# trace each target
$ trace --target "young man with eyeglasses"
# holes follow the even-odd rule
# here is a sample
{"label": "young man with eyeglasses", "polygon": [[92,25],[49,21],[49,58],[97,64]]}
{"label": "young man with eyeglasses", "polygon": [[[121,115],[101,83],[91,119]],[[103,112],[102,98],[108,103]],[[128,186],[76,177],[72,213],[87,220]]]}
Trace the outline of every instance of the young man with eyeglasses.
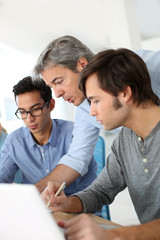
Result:
{"label": "young man with eyeglasses", "polygon": [[[45,177],[48,177],[49,173],[59,165],[59,161],[63,155],[67,154],[72,138],[72,133],[74,122],[57,119],[52,120],[50,115],[55,106],[55,102],[52,96],[51,90],[42,79],[34,82],[30,76],[18,82],[13,88],[16,103],[18,108],[15,114],[16,114],[17,118],[23,120],[26,126],[18,129],[9,134],[3,147],[0,163],[0,183],[12,183],[16,172],[20,169],[22,176],[22,182],[24,183],[35,184]],[[97,166],[93,157],[87,174],[82,177],[77,178],[72,184],[65,189],[66,194],[69,195],[87,187],[96,177]],[[55,180],[61,184],[62,179],[66,181],[65,176],[70,174],[72,170],[72,166],[70,166],[70,162],[66,163],[67,173],[63,178],[64,172],[58,175],[57,174]],[[71,175],[70,177],[71,181],[75,177]]]}

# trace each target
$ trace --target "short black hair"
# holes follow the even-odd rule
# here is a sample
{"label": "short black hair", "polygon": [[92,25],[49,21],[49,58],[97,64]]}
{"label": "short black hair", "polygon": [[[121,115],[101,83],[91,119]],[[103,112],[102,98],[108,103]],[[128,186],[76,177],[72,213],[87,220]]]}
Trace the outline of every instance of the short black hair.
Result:
{"label": "short black hair", "polygon": [[44,79],[38,78],[40,79],[33,80],[31,76],[27,76],[21,80],[15,85],[13,87],[13,91],[15,99],[16,101],[16,96],[19,96],[17,95],[22,94],[27,92],[31,92],[36,90],[40,92],[42,98],[45,102],[49,102],[52,98],[52,92],[50,87],[46,85],[46,83],[42,80]]}

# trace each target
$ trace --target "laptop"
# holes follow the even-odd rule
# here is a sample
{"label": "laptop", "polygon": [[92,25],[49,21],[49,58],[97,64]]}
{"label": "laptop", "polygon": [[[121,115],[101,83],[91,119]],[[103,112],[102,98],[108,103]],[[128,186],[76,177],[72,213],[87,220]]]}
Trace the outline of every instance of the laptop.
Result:
{"label": "laptop", "polygon": [[65,239],[63,231],[59,228],[56,222],[53,218],[49,212],[40,196],[40,195],[37,189],[34,185],[20,184],[0,184],[0,239],[7,240],[51,240],[63,240]]}

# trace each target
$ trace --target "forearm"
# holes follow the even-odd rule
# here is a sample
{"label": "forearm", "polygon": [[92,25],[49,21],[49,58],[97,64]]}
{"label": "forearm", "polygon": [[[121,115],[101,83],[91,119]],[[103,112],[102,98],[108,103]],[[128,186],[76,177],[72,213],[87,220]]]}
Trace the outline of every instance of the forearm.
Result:
{"label": "forearm", "polygon": [[66,182],[67,187],[69,185],[79,177],[81,175],[78,172],[71,168],[65,165],[61,164],[60,164],[47,176],[35,184],[38,189],[40,192],[40,193],[46,188],[47,184],[47,182],[51,181],[56,182],[61,184],[62,182]]}
{"label": "forearm", "polygon": [[108,231],[106,231],[106,235],[108,238],[108,233],[110,237],[109,239],[130,240],[159,240],[160,238],[160,220],[157,220],[144,224],[136,226],[127,227],[119,228]]}

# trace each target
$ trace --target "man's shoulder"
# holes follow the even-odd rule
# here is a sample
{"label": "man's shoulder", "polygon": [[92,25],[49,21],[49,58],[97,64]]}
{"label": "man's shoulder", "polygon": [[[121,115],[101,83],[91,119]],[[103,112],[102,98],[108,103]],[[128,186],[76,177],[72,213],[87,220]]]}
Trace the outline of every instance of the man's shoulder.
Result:
{"label": "man's shoulder", "polygon": [[28,128],[24,127],[21,127],[15,130],[9,134],[8,135],[8,139],[24,138],[27,136],[28,132]]}
{"label": "man's shoulder", "polygon": [[51,138],[55,137],[54,138],[58,139],[58,144],[63,142],[64,141],[70,142],[72,138],[73,134],[74,122],[60,119],[53,119],[52,122],[53,120],[53,125],[51,137]]}
{"label": "man's shoulder", "polygon": [[73,121],[69,121],[60,119],[53,119],[52,122],[53,120],[53,125],[61,129],[65,129],[63,130],[67,129],[65,130],[72,129],[73,129],[74,125],[74,122]]}
{"label": "man's shoulder", "polygon": [[122,127],[121,130],[115,139],[114,138],[113,144],[112,146],[120,150],[121,148],[121,150],[125,147],[131,145],[132,145],[135,140],[136,135],[134,131],[129,128],[125,127]]}
{"label": "man's shoulder", "polygon": [[122,128],[120,132],[120,136],[129,136],[133,134],[133,130],[131,130],[131,129],[126,127],[122,127]]}
{"label": "man's shoulder", "polygon": [[141,50],[136,50],[135,53],[136,53],[142,58],[146,65],[148,69],[151,79],[152,88],[155,94],[160,98],[160,77],[159,79],[160,71],[160,51],[155,51],[140,49]]}
{"label": "man's shoulder", "polygon": [[158,67],[157,71],[158,69],[159,71],[160,61],[160,51],[155,51],[143,49],[138,49],[133,51],[135,52],[135,53],[141,57],[146,64],[148,68],[149,67],[151,66],[154,67]]}
{"label": "man's shoulder", "polygon": [[127,141],[125,140],[129,138],[134,134],[135,134],[131,129],[126,127],[122,127],[119,133],[115,139],[116,139],[116,140],[121,142],[122,140]]}

